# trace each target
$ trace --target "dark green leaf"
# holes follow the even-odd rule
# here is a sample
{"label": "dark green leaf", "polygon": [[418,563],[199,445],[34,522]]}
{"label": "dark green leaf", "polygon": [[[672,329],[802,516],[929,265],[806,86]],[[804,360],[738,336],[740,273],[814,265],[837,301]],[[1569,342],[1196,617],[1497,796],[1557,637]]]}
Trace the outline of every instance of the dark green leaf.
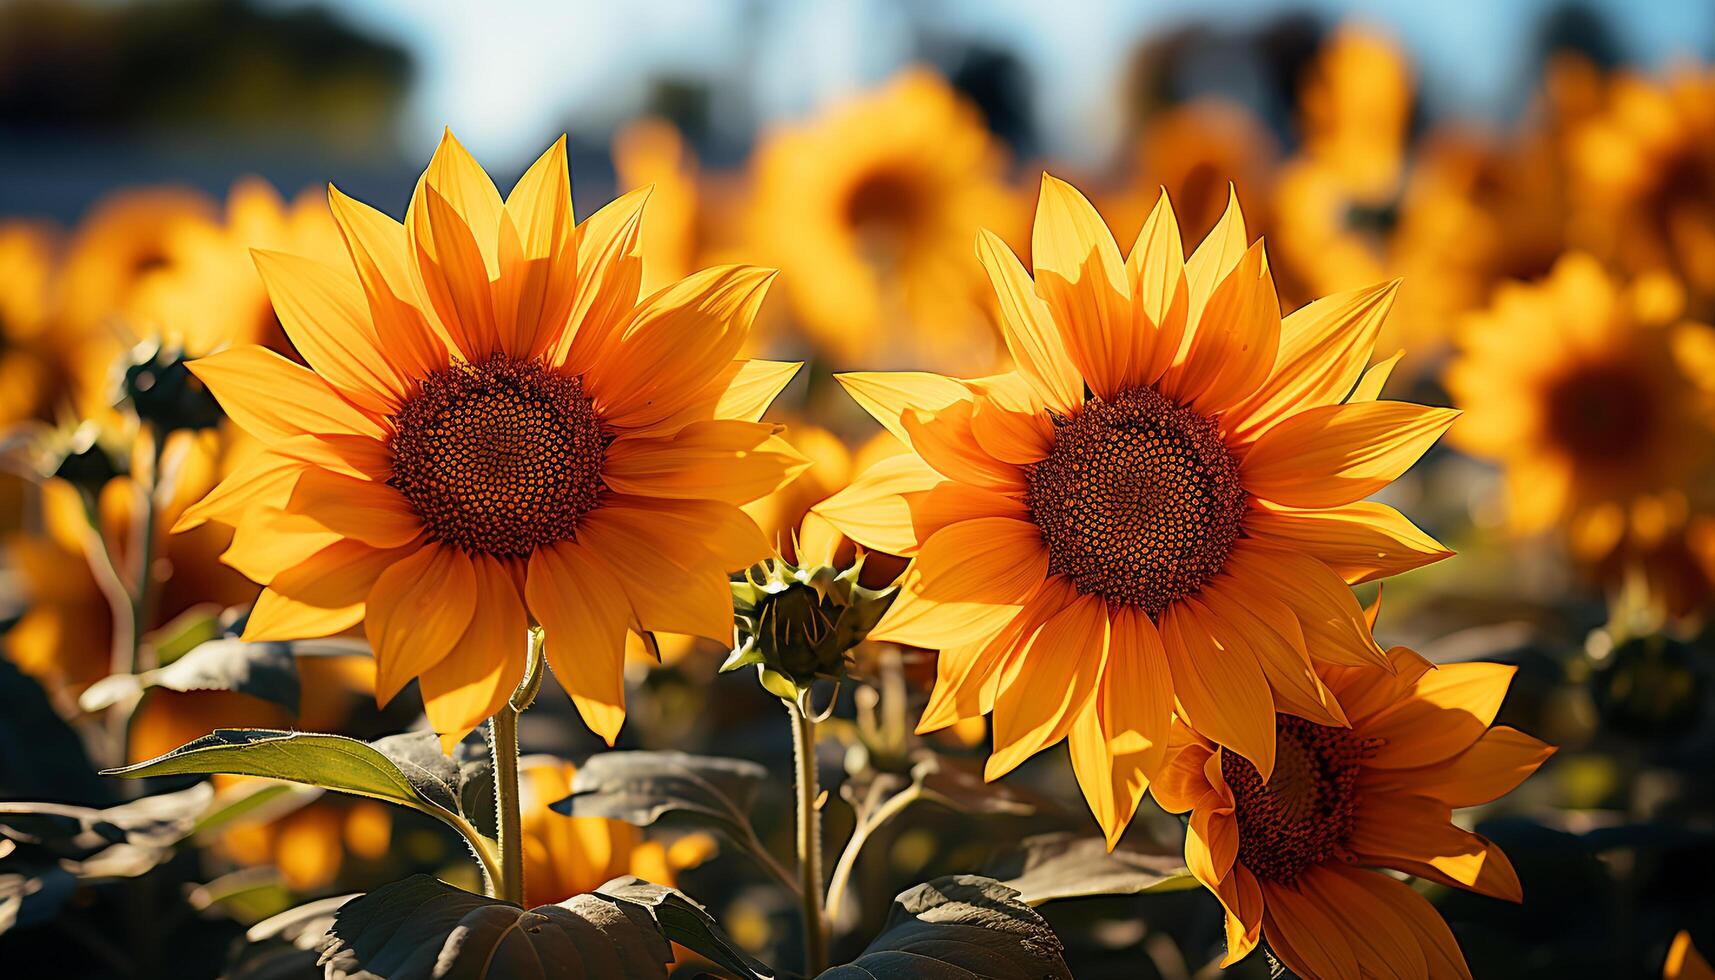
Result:
{"label": "dark green leaf", "polygon": [[329,980],[385,978],[391,980],[582,980],[586,978],[664,978],[673,952],[647,906],[601,894],[582,894],[559,904],[526,911],[512,904],[468,893],[422,874],[386,886],[343,905],[336,913],[321,960]]}
{"label": "dark green leaf", "polygon": [[654,884],[632,876],[626,876],[609,881],[597,890],[602,894],[636,903],[650,909],[663,934],[669,939],[747,980],[772,980],[776,975],[772,970],[740,949],[723,931],[706,909],[677,890]]}
{"label": "dark green leaf", "polygon": [[441,754],[433,732],[404,733],[368,743],[341,736],[262,729],[221,729],[150,761],[114,770],[113,774],[135,777],[164,775],[227,773],[275,778],[387,801],[437,815],[459,813],[460,764]]}
{"label": "dark green leaf", "polygon": [[964,980],[977,976],[989,980],[1069,980],[1072,976],[1062,957],[1062,944],[1049,926],[1034,910],[1020,901],[1016,891],[987,877],[960,875],[939,878],[898,895],[884,931],[855,962],[821,973],[821,980]]}
{"label": "dark green leaf", "polygon": [[0,802],[0,837],[56,856],[86,862],[119,845],[139,853],[170,848],[193,832],[214,796],[212,786],[200,784],[181,791],[143,798],[103,810],[62,804],[27,802]]}
{"label": "dark green leaf", "polygon": [[748,836],[748,813],[758,787],[767,777],[767,769],[750,761],[693,755],[680,752],[626,751],[593,755],[577,771],[570,796],[552,805],[556,811],[572,816],[597,816],[647,827],[671,813],[704,824],[714,824],[738,836]]}
{"label": "dark green leaf", "polygon": [[324,972],[319,963],[321,947],[325,944],[336,912],[356,895],[341,895],[315,901],[289,909],[253,925],[241,940],[233,943],[221,980],[322,980]]}
{"label": "dark green leaf", "polygon": [[220,690],[245,694],[280,705],[295,715],[300,707],[300,680],[291,644],[280,642],[249,643],[235,637],[221,637],[199,645],[167,666],[146,675],[146,683],[182,692]]}
{"label": "dark green leaf", "polygon": [[1102,837],[1068,833],[1050,833],[1027,838],[1017,850],[1006,855],[987,870],[1020,894],[1020,900],[1032,906],[1058,899],[1111,894],[1129,894],[1197,887],[1177,850],[1147,846],[1127,838],[1110,854]]}

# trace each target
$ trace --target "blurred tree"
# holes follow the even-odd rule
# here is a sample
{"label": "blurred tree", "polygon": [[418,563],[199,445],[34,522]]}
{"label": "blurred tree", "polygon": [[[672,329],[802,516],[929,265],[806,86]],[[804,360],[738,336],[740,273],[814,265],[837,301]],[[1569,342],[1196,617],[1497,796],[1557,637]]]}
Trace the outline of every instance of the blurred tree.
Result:
{"label": "blurred tree", "polygon": [[412,66],[404,49],[362,34],[324,9],[267,10],[248,0],[154,0],[118,5],[73,0],[25,0],[0,6],[0,129],[36,133],[164,127],[281,142],[310,137],[329,145],[372,146],[391,138],[390,122],[410,79]]}

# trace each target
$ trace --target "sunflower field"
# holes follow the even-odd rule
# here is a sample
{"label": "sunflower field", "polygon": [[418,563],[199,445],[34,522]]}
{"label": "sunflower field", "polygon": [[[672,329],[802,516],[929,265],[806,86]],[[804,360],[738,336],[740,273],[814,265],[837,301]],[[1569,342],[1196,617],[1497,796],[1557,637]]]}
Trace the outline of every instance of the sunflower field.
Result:
{"label": "sunflower field", "polygon": [[1244,978],[1714,978],[1715,942],[1715,9],[1700,3],[1185,5],[848,2],[418,5],[392,0],[0,0],[0,976],[129,980]]}

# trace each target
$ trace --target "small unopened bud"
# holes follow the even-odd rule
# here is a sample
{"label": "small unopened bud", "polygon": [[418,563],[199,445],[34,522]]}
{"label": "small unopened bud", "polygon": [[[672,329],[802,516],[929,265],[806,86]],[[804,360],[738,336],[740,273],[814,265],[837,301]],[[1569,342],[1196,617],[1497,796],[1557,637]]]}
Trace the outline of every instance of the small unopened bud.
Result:
{"label": "small unopened bud", "polygon": [[204,384],[188,370],[186,354],[180,349],[165,346],[155,341],[145,341],[133,349],[124,367],[117,405],[131,409],[140,420],[150,425],[161,435],[180,430],[201,430],[216,427],[225,418],[220,406]]}
{"label": "small unopened bud", "polygon": [[843,679],[850,668],[849,652],[868,635],[891,603],[894,590],[872,590],[857,584],[863,562],[861,557],[845,570],[825,565],[799,567],[781,558],[772,558],[748,569],[743,580],[732,584],[737,644],[721,668],[722,673],[749,664],[757,665],[764,687],[779,697],[791,699],[818,679]]}
{"label": "small unopened bud", "polygon": [[93,423],[86,423],[73,429],[54,432],[44,439],[40,448],[41,477],[64,480],[88,500],[97,499],[105,486],[114,479],[128,473],[125,454],[104,442],[99,426]]}

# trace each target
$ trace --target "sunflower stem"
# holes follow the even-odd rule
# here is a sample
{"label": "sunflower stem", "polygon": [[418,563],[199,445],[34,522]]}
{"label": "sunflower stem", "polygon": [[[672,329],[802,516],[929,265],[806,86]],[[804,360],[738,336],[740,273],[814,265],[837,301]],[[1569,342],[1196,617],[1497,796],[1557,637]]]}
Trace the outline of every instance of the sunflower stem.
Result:
{"label": "sunflower stem", "polygon": [[827,964],[827,928],[823,897],[823,881],[819,811],[817,807],[820,795],[815,753],[815,721],[803,695],[798,700],[785,703],[792,722],[797,794],[797,830],[796,841],[799,876],[799,892],[805,937],[805,973],[812,977],[822,973]]}
{"label": "sunflower stem", "polygon": [[490,720],[490,739],[496,788],[497,828],[497,842],[499,853],[499,879],[495,884],[496,898],[522,906],[524,902],[523,853],[519,791],[519,747],[517,731],[519,712],[509,701]]}
{"label": "sunflower stem", "polygon": [[166,440],[166,435],[148,426],[148,434],[151,444],[149,469],[139,484],[139,510],[133,543],[138,557],[130,616],[129,672],[134,674],[157,666],[152,655],[145,656],[144,640],[154,601],[153,570],[162,484],[161,474]]}

